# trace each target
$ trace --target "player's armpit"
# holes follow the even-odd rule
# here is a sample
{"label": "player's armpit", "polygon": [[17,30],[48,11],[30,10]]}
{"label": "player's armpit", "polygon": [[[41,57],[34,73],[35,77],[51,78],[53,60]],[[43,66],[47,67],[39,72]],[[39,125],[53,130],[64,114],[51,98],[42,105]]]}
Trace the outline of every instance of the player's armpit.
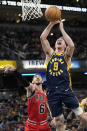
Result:
{"label": "player's armpit", "polygon": [[71,60],[74,50],[69,48],[70,47],[67,47],[64,54],[65,54],[66,61],[70,63],[71,61]]}
{"label": "player's armpit", "polygon": [[72,57],[74,51],[74,47],[72,48],[71,49],[68,45],[65,52],[66,56]]}

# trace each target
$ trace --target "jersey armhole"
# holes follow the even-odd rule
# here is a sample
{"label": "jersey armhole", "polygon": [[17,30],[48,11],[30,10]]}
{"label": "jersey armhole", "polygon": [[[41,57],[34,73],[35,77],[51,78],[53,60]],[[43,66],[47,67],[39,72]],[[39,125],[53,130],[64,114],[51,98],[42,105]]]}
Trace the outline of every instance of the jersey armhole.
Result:
{"label": "jersey armhole", "polygon": [[26,98],[31,98],[33,95],[34,97],[35,91],[35,89],[30,96]]}

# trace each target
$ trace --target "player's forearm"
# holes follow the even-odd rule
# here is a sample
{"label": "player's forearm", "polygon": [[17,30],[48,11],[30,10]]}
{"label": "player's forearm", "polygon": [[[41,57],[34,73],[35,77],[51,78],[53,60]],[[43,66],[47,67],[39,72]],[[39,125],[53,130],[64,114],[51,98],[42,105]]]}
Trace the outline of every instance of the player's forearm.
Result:
{"label": "player's forearm", "polygon": [[29,97],[33,96],[35,92],[35,86],[34,88],[33,84],[29,83],[31,84],[27,87],[25,87],[25,88],[27,92],[26,91],[26,96]]}
{"label": "player's forearm", "polygon": [[50,22],[49,24],[42,33],[40,37],[41,40],[47,39],[47,37],[49,34],[54,24],[53,24]]}
{"label": "player's forearm", "polygon": [[29,97],[33,96],[35,92],[35,90],[33,91],[28,91],[27,89],[27,93],[26,96]]}
{"label": "player's forearm", "polygon": [[68,45],[70,48],[74,48],[74,44],[72,40],[69,35],[65,32],[64,27],[63,29],[62,27],[61,32],[65,41]]}

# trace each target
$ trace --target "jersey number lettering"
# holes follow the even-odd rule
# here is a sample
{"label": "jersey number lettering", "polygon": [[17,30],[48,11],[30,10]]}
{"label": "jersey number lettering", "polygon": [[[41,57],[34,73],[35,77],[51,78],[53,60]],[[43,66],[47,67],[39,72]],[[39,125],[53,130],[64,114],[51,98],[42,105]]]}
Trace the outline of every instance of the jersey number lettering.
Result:
{"label": "jersey number lettering", "polygon": [[54,69],[53,67],[54,71],[56,71],[58,70],[58,62],[54,62]]}
{"label": "jersey number lettering", "polygon": [[40,114],[44,114],[45,110],[45,105],[44,104],[40,104]]}

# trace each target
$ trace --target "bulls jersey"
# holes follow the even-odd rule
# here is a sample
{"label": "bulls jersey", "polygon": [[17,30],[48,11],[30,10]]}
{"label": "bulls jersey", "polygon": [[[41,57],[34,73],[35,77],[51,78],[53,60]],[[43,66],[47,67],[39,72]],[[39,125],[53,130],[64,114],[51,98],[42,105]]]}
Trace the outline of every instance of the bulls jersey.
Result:
{"label": "bulls jersey", "polygon": [[65,88],[71,86],[70,75],[69,71],[70,69],[70,64],[66,62],[66,61],[65,57],[63,53],[59,54],[58,54],[54,52],[51,58],[50,59],[50,60],[47,65],[47,76],[46,74],[47,81],[47,85],[49,89],[53,88],[55,86],[61,87]]}
{"label": "bulls jersey", "polygon": [[46,103],[47,99],[45,94],[37,89],[36,88],[35,95],[30,98],[28,98],[28,117],[30,122],[36,122],[34,124],[38,123],[42,123],[47,121],[47,108]]}

